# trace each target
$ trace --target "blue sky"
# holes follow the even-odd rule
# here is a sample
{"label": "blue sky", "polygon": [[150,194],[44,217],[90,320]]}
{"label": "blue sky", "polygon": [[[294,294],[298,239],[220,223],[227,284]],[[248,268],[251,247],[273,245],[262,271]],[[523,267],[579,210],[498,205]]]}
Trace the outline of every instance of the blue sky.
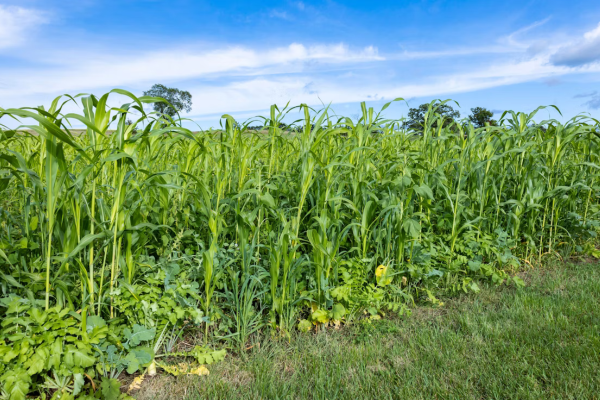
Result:
{"label": "blue sky", "polygon": [[[220,114],[229,113],[241,121],[266,111],[271,104],[330,104],[337,113],[355,117],[361,100],[376,108],[397,97],[404,97],[411,107],[438,98],[458,100],[462,117],[468,115],[470,107],[481,106],[499,112],[503,110],[531,111],[540,105],[556,104],[567,118],[585,112],[600,119],[600,1],[376,1],[276,1],[106,0],[0,0],[0,108],[46,105],[58,94],[103,93],[117,86],[140,94],[156,82],[187,90],[193,94],[193,109],[187,116],[202,127],[217,126]],[[407,104],[399,103],[386,110],[387,117],[399,118],[407,114]],[[546,110],[542,117],[559,117]]]}

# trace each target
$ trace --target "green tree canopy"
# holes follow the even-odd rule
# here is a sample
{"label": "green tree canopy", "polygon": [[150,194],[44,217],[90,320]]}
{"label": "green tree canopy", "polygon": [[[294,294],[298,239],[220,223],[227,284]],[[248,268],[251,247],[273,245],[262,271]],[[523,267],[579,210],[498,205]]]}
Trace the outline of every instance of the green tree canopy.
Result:
{"label": "green tree canopy", "polygon": [[471,108],[472,114],[468,117],[472,124],[477,128],[484,127],[487,123],[491,126],[497,126],[497,121],[492,118],[494,113],[486,108],[480,107]]}
{"label": "green tree canopy", "polygon": [[191,111],[192,100],[192,96],[189,92],[174,88],[169,88],[161,84],[154,84],[150,90],[144,92],[144,96],[159,97],[168,101],[173,107],[170,106],[165,103],[161,102],[154,103],[154,110],[162,114],[166,114],[172,117],[179,112],[184,111],[188,112]]}
{"label": "green tree canopy", "polygon": [[[405,128],[421,131],[423,130],[425,120],[425,116],[431,107],[437,117],[441,117],[443,121],[443,127],[447,127],[455,122],[455,119],[460,118],[460,113],[451,106],[445,103],[438,102],[433,104],[425,103],[416,108],[409,108],[408,119],[404,124]],[[438,126],[438,121],[435,121],[432,126],[436,129]]]}

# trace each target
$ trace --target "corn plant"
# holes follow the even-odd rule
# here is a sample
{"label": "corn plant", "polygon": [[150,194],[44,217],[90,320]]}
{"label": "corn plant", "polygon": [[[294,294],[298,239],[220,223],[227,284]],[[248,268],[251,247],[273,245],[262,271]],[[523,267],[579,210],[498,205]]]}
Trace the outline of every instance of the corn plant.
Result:
{"label": "corn plant", "polygon": [[[55,99],[48,108],[0,109],[0,256],[2,298],[43,303],[45,310],[64,309],[121,324],[113,329],[118,333],[137,325],[160,330],[167,326],[203,325],[204,343],[226,337],[235,338],[238,350],[264,325],[287,333],[300,324],[302,329],[349,321],[364,312],[375,314],[402,308],[415,301],[437,302],[436,293],[478,290],[477,280],[521,283],[511,275],[520,267],[538,265],[549,258],[600,254],[595,248],[600,208],[598,202],[600,174],[598,121],[580,115],[568,121],[535,120],[541,108],[532,113],[506,112],[497,126],[473,127],[467,120],[444,125],[433,101],[421,128],[408,128],[399,120],[383,118],[387,103],[379,113],[363,104],[361,115],[355,119],[338,116],[330,106],[317,111],[305,105],[272,107],[268,116],[241,123],[224,114],[220,128],[194,132],[172,117],[146,112],[143,105],[165,100],[141,96],[117,89],[99,97],[92,95],[66,96]],[[124,96],[129,103],[111,106],[114,93]],[[81,112],[64,113],[67,103],[80,104]],[[74,377],[48,375],[55,382],[73,382]],[[15,129],[7,129],[8,122],[27,122]],[[257,119],[263,127],[249,127]]]}

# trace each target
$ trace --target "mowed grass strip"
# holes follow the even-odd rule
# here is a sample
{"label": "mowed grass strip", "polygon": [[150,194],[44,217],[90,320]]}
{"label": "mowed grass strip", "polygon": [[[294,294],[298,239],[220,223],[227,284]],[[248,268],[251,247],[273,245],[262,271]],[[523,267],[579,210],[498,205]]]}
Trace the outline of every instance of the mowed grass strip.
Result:
{"label": "mowed grass strip", "polygon": [[290,341],[265,337],[254,342],[254,347],[244,356],[228,356],[224,362],[211,366],[209,377],[171,376],[160,375],[146,380],[141,390],[135,396],[139,399],[355,399],[548,399],[600,399],[600,269],[598,264],[583,263],[552,266],[523,274],[528,286],[520,290],[514,287],[485,287],[479,295],[466,295],[447,300],[442,308],[418,307],[410,318],[375,321],[371,324],[361,323],[335,331],[294,336]]}

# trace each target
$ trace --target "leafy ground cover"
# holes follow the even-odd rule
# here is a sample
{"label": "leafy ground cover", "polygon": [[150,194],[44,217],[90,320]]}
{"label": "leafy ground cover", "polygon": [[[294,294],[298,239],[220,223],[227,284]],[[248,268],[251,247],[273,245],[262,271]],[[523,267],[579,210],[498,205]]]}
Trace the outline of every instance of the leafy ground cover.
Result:
{"label": "leafy ground cover", "polygon": [[526,283],[526,288],[485,286],[478,295],[464,295],[445,300],[444,307],[417,307],[411,317],[362,322],[349,327],[313,334],[296,334],[289,340],[274,340],[268,335],[254,340],[246,358],[228,356],[225,361],[212,367],[209,377],[158,377],[148,380],[135,396],[141,400],[178,398],[187,399],[399,399],[597,399],[600,388],[597,372],[600,367],[600,269],[597,263],[557,263],[545,268],[520,274]]}

